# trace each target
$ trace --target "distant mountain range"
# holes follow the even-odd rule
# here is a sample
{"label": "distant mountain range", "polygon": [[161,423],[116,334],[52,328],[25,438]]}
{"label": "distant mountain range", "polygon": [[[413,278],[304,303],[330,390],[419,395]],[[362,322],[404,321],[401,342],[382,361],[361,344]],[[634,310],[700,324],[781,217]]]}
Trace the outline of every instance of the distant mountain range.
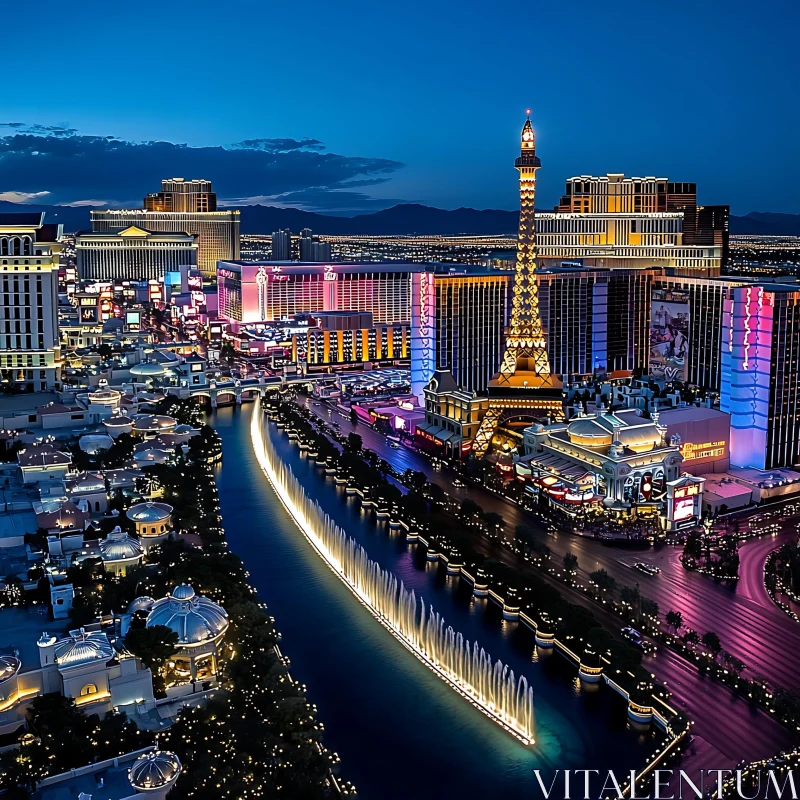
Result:
{"label": "distant mountain range", "polygon": [[[241,233],[266,234],[281,228],[288,228],[295,232],[307,227],[317,234],[340,235],[401,235],[405,234],[438,235],[473,234],[477,235],[516,234],[519,216],[517,212],[492,209],[479,210],[468,208],[445,210],[417,204],[401,204],[378,212],[350,217],[339,217],[292,209],[258,205],[241,206]],[[800,236],[800,215],[763,212],[752,212],[744,216],[731,216],[730,228],[732,234],[789,235]],[[90,228],[89,207],[79,207],[18,204],[0,200],[0,212],[20,212],[45,211],[49,222],[63,223],[66,233]]]}

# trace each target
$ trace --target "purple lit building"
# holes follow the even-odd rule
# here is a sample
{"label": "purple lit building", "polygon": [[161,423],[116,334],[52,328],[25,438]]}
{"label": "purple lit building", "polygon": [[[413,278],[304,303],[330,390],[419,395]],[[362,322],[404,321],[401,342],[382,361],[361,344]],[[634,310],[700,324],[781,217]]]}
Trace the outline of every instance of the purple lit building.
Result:
{"label": "purple lit building", "polygon": [[731,418],[730,463],[737,467],[753,467],[764,470],[795,466],[800,462],[800,416],[797,411],[800,400],[800,287],[790,284],[764,284],[733,288],[725,302],[723,315],[721,409],[729,413]]}

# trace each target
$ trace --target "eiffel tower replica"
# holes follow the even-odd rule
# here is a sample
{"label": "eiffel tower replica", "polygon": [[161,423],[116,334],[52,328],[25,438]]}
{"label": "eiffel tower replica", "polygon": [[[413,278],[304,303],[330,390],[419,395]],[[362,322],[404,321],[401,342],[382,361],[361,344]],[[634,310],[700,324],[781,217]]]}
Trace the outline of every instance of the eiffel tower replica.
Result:
{"label": "eiffel tower replica", "polygon": [[520,157],[515,160],[515,168],[519,171],[520,191],[520,217],[510,327],[500,372],[489,381],[489,409],[482,421],[472,447],[473,454],[479,458],[485,454],[498,427],[518,423],[529,424],[542,417],[563,418],[562,381],[551,373],[539,310],[536,268],[535,194],[536,188],[536,172],[542,166],[535,150],[535,136],[529,115],[522,129]]}

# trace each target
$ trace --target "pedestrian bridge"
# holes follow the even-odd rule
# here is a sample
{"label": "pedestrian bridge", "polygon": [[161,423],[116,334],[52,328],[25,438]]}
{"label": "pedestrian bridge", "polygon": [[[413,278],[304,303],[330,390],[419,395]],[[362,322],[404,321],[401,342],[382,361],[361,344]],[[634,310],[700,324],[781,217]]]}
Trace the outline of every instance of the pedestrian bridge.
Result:
{"label": "pedestrian bridge", "polygon": [[169,395],[183,399],[192,398],[207,398],[212,408],[216,408],[220,403],[227,404],[234,403],[238,405],[245,401],[254,400],[257,395],[263,398],[267,390],[287,388],[292,385],[310,385],[322,383],[331,384],[335,382],[337,376],[330,374],[318,375],[285,375],[221,381],[211,381],[204,385],[194,386],[178,386],[166,387],[162,390]]}

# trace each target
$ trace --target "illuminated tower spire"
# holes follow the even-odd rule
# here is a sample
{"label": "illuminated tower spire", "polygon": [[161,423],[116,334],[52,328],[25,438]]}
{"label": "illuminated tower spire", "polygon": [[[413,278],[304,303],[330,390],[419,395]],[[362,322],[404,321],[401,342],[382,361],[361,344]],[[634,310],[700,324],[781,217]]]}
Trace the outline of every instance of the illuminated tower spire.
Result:
{"label": "illuminated tower spire", "polygon": [[536,241],[535,216],[536,172],[542,165],[536,153],[535,134],[528,114],[522,130],[520,155],[514,162],[519,174],[520,196],[520,212],[517,251],[509,332],[500,371],[489,383],[489,409],[482,422],[473,444],[473,453],[479,457],[485,453],[498,426],[504,424],[515,425],[526,424],[541,416],[563,417],[561,380],[551,374],[544,333],[539,310],[536,270]]}
{"label": "illuminated tower spire", "polygon": [[530,371],[544,378],[549,377],[550,369],[539,311],[536,275],[536,242],[535,219],[536,172],[542,165],[536,153],[535,135],[528,112],[522,131],[520,156],[515,160],[515,168],[519,171],[520,193],[520,213],[514,287],[512,303],[510,330],[499,378],[512,376],[519,370]]}

